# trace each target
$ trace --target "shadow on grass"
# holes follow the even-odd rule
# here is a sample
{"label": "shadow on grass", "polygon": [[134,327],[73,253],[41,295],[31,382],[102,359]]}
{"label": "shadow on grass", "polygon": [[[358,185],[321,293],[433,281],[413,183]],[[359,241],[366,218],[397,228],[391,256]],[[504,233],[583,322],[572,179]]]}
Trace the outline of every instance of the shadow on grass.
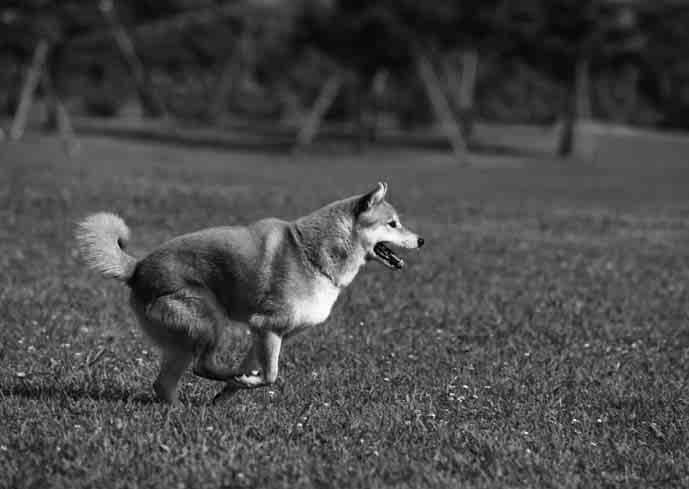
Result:
{"label": "shadow on grass", "polygon": [[[72,401],[89,400],[111,402],[131,403],[141,405],[148,405],[171,406],[159,400],[155,395],[152,388],[144,389],[128,389],[116,384],[86,385],[66,384],[57,382],[53,383],[38,383],[28,380],[9,384],[4,383],[0,384],[0,398],[17,397],[29,400],[43,400],[48,401],[67,400]],[[183,389],[181,389],[180,396],[181,405],[200,406],[213,406],[213,397],[189,397],[184,395]]]}
{"label": "shadow on grass", "polygon": [[97,386],[77,385],[67,385],[58,383],[50,384],[39,384],[28,381],[16,383],[0,385],[0,392],[3,397],[18,397],[35,400],[55,400],[59,399],[82,400],[87,399],[112,402],[131,402],[139,404],[161,404],[153,394],[148,392],[129,390],[124,389],[120,386],[114,384]]}

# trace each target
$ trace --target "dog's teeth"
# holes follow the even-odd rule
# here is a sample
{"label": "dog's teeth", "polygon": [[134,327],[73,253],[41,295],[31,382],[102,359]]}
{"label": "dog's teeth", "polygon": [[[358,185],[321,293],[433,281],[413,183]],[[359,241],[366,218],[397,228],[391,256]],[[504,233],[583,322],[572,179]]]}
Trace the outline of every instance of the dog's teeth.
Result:
{"label": "dog's teeth", "polygon": [[249,373],[251,373],[251,376],[258,376],[260,372],[259,370],[253,370]]}

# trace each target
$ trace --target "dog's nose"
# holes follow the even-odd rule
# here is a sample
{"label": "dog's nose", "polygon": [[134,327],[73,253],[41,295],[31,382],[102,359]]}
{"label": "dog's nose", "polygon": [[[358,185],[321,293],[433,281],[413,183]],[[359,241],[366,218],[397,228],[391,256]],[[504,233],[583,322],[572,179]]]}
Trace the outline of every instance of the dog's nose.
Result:
{"label": "dog's nose", "polygon": [[424,239],[420,237],[418,239],[418,246],[419,248],[423,246],[424,244]]}

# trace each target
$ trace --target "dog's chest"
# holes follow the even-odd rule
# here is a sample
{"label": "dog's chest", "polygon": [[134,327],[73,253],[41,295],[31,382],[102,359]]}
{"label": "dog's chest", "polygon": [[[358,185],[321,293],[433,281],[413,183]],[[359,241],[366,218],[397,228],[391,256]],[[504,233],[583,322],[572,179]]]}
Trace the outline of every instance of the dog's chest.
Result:
{"label": "dog's chest", "polygon": [[328,317],[339,294],[340,289],[332,284],[329,280],[319,278],[313,285],[310,292],[292,300],[293,322],[297,325],[315,325],[324,322]]}

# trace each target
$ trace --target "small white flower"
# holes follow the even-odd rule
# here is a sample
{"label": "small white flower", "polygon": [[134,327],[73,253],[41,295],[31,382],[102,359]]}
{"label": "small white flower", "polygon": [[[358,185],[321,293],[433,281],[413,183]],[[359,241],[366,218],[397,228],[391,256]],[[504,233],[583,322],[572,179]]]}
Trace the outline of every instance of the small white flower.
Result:
{"label": "small white flower", "polygon": [[25,378],[27,374],[25,373],[27,372],[20,371],[18,372],[16,372],[16,376],[20,378]]}

